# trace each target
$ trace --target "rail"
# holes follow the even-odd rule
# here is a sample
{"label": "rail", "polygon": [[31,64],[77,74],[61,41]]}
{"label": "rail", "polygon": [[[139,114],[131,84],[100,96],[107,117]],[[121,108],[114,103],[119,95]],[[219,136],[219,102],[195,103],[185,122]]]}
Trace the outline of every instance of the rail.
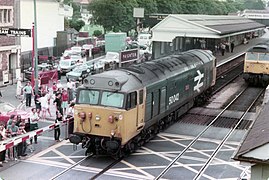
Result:
{"label": "rail", "polygon": [[[181,153],[176,156],[155,179],[156,180],[157,180],[163,177],[172,167],[181,157],[187,150],[189,150],[192,145],[197,142],[200,137],[213,125],[230,106],[245,92],[248,87],[246,87],[234,98],[231,101],[216,117],[212,120],[210,124],[209,124],[187,145],[181,152]],[[212,160],[213,160],[217,153],[230,136],[232,134],[242,121],[250,109],[260,96],[263,91],[260,91],[260,92],[253,102],[250,105],[240,118],[240,119],[236,124],[227,134],[221,142],[213,153],[212,155],[202,168],[200,170],[195,177],[195,179],[199,179]]]}

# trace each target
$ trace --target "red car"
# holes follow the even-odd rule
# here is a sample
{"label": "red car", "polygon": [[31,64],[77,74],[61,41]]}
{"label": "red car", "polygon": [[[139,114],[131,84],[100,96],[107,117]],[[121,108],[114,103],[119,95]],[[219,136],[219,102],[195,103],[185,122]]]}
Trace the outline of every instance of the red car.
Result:
{"label": "red car", "polygon": [[17,109],[12,105],[9,103],[4,102],[0,101],[0,122],[4,122],[6,124],[9,119],[11,115],[21,115],[21,119],[25,119],[26,121],[27,123],[27,121],[30,116],[30,112],[28,112],[21,110]]}

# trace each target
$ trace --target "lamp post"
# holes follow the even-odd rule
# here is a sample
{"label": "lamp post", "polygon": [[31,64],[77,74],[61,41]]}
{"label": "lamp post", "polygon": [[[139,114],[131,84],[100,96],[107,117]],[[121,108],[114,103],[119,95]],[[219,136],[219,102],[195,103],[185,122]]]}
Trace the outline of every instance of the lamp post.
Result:
{"label": "lamp post", "polygon": [[34,74],[35,94],[39,93],[38,92],[38,67],[37,69],[38,65],[38,55],[37,40],[37,22],[36,7],[36,0],[32,0],[34,1],[34,38],[33,36],[34,40],[34,60],[33,58],[34,64]]}

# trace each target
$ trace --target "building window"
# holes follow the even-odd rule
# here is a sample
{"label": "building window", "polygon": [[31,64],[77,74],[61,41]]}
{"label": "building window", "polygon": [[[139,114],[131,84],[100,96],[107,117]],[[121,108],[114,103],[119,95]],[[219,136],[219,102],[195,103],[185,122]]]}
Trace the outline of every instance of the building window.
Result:
{"label": "building window", "polygon": [[0,26],[13,26],[13,7],[11,6],[0,6]]}

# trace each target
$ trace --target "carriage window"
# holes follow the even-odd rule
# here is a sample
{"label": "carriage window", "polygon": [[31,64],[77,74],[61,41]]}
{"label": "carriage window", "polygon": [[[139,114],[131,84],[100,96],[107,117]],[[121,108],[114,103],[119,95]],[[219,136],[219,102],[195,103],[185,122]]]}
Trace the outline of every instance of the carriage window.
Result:
{"label": "carriage window", "polygon": [[120,93],[118,93],[105,91],[102,93],[101,104],[101,105],[114,107],[118,107],[119,108],[123,107],[124,98],[124,94]]}
{"label": "carriage window", "polygon": [[135,92],[131,92],[133,93],[128,94],[127,99],[127,109],[131,109],[136,107],[137,103],[137,93]]}
{"label": "carriage window", "polygon": [[140,90],[139,93],[139,104],[142,104],[143,102],[143,90]]}
{"label": "carriage window", "polygon": [[99,95],[99,91],[93,90],[81,90],[79,93],[78,100],[78,104],[92,104],[94,105],[98,103]]}

